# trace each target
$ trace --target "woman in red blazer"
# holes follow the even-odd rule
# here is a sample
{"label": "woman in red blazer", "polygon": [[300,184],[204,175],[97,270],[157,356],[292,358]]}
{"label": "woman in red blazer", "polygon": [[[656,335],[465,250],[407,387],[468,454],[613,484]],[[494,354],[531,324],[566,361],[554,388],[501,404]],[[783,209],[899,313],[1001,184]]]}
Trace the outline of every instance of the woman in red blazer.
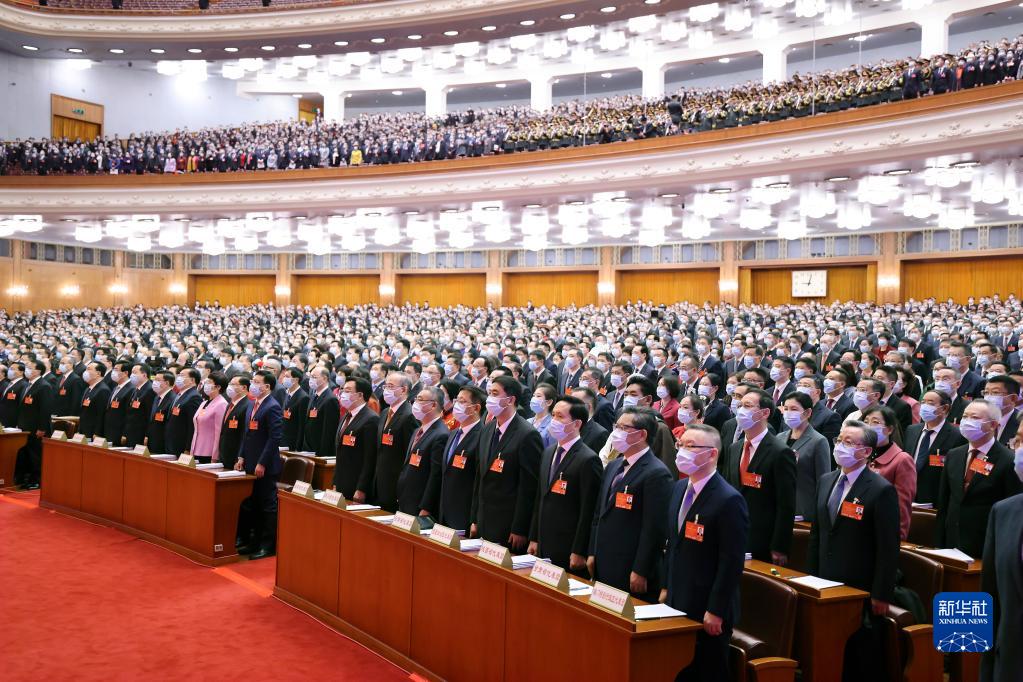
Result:
{"label": "woman in red blazer", "polygon": [[681,384],[677,378],[669,374],[658,379],[657,390],[658,401],[653,404],[653,408],[659,412],[670,430],[674,431],[681,423],[678,419],[679,401],[681,397]]}
{"label": "woman in red blazer", "polygon": [[907,539],[912,515],[912,503],[915,497],[917,482],[917,473],[913,457],[901,448],[901,428],[895,414],[890,408],[880,405],[876,405],[864,411],[861,419],[878,434],[878,445],[870,459],[870,468],[891,483],[896,489],[899,500],[900,524],[900,537],[903,541]]}

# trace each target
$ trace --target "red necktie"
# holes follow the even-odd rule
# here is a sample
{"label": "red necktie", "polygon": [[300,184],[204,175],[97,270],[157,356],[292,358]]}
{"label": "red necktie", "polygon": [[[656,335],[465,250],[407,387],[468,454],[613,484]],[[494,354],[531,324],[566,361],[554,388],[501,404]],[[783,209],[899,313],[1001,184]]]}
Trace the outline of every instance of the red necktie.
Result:
{"label": "red necktie", "polygon": [[975,473],[970,467],[971,463],[981,454],[979,450],[971,449],[969,455],[964,476],[964,482],[963,489],[967,489]]}
{"label": "red necktie", "polygon": [[742,458],[740,464],[740,474],[746,475],[752,454],[751,441],[747,438],[744,442]]}

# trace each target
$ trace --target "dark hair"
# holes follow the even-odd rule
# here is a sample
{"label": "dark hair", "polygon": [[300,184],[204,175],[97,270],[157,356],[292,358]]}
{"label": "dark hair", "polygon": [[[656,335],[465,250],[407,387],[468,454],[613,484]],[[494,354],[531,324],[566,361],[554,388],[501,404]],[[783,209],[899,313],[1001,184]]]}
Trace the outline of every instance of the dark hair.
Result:
{"label": "dark hair", "polygon": [[476,385],[472,384],[466,384],[459,387],[456,395],[463,392],[467,393],[469,399],[473,404],[482,406],[486,401],[486,393]]}
{"label": "dark hair", "polygon": [[267,370],[260,370],[255,372],[254,376],[262,377],[265,383],[268,387],[271,392],[275,390],[276,386],[276,379],[273,374],[273,373]]}
{"label": "dark hair", "polygon": [[132,365],[131,369],[134,369],[136,367],[140,368],[140,371],[147,377],[151,377],[153,373],[152,368],[148,364],[144,363],[136,363]]}
{"label": "dark hair", "polygon": [[697,395],[691,394],[683,397],[682,400],[688,399],[696,412],[696,417],[703,419],[706,408],[706,403],[704,399]]}
{"label": "dark hair", "polygon": [[220,393],[224,393],[229,382],[229,381],[224,373],[219,371],[210,372],[208,379],[214,383],[218,388]]}
{"label": "dark hair", "polygon": [[490,384],[500,386],[505,395],[514,398],[516,406],[520,402],[522,385],[519,381],[508,375],[501,375],[491,379]]}
{"label": "dark hair", "polygon": [[785,356],[779,356],[774,358],[774,361],[780,362],[791,372],[794,370],[795,362],[791,357]]}
{"label": "dark hair", "polygon": [[681,383],[675,376],[666,375],[660,378],[668,392],[670,397],[674,399],[679,399],[681,395]]}
{"label": "dark hair", "polygon": [[557,398],[556,402],[563,402],[569,405],[569,414],[572,419],[581,421],[581,425],[585,425],[589,419],[589,411],[584,401],[574,396],[568,395],[562,395]]}
{"label": "dark hair", "polygon": [[410,361],[406,363],[405,368],[407,369],[410,367],[414,369],[417,374],[421,374],[423,367],[421,363],[416,361]]}
{"label": "dark hair", "polygon": [[[889,442],[901,448],[902,442],[902,430],[901,425],[893,410],[886,406],[880,404],[869,407],[861,413],[860,420],[865,422],[866,418],[872,414],[877,413],[881,414],[886,426],[892,429]],[[875,445],[875,450],[879,447]]]}
{"label": "dark hair", "polygon": [[634,428],[646,431],[646,442],[648,446],[652,445],[657,434],[658,428],[658,420],[656,414],[651,408],[636,406],[631,406],[623,409],[622,414],[626,414],[633,415]]}
{"label": "dark hair", "polygon": [[354,385],[356,392],[362,395],[363,399],[368,402],[372,398],[373,392],[371,383],[368,379],[361,377],[350,377],[346,379],[345,384],[350,382],[355,384]]}
{"label": "dark hair", "polygon": [[791,393],[783,398],[782,404],[789,400],[796,400],[803,409],[803,410],[812,409],[813,405],[812,399],[806,394],[797,391]]}
{"label": "dark hair", "polygon": [[1015,379],[1006,375],[988,377],[987,384],[999,384],[1004,386],[1008,394],[1013,395],[1017,395],[1020,391],[1020,383]]}
{"label": "dark hair", "polygon": [[640,374],[633,374],[626,380],[626,387],[636,384],[639,385],[644,396],[654,396],[656,393],[656,388],[653,382],[645,376]]}
{"label": "dark hair", "polygon": [[96,361],[92,361],[94,362],[90,364],[92,364],[95,366],[97,371],[99,372],[101,376],[105,375],[107,371],[107,367],[104,363]]}
{"label": "dark hair", "polygon": [[303,371],[293,366],[285,369],[285,374],[301,381],[304,375]]}
{"label": "dark hair", "polygon": [[774,403],[772,395],[766,391],[755,386],[750,386],[743,397],[744,399],[746,395],[754,394],[758,395],[759,409],[774,409]]}

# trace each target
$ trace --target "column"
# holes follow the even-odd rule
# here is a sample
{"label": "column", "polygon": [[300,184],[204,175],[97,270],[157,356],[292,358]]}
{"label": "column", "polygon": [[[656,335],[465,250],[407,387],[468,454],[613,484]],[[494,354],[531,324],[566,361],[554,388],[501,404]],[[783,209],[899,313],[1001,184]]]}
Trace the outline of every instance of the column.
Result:
{"label": "column", "polygon": [[113,258],[114,274],[113,281],[109,287],[109,292],[114,306],[118,306],[125,305],[126,296],[128,293],[127,286],[124,280],[124,272],[126,252],[118,250],[113,252]]}
{"label": "column", "polygon": [[292,279],[290,269],[290,254],[283,253],[277,255],[277,267],[275,285],[275,304],[278,306],[288,306],[292,304]]}
{"label": "column", "polygon": [[537,76],[533,76],[529,78],[530,84],[530,100],[531,108],[537,111],[547,111],[553,106],[553,78],[548,75],[544,74]]}
{"label": "column", "polygon": [[598,305],[614,305],[616,292],[615,247],[601,247],[599,250],[599,266],[597,288],[597,299]]}
{"label": "column", "polygon": [[386,306],[394,304],[396,292],[396,275],[394,265],[394,259],[398,257],[398,254],[390,253],[381,253],[382,263],[382,267],[380,273],[379,296],[379,305]]}
{"label": "column", "polygon": [[780,44],[767,44],[760,51],[763,57],[763,83],[766,84],[785,81],[787,77],[787,55],[789,50],[789,46]]}
{"label": "column", "polygon": [[188,305],[188,279],[186,269],[186,261],[187,255],[183,253],[175,253],[171,255],[172,261],[172,272],[171,281],[168,288],[172,305]]}
{"label": "column", "polygon": [[739,305],[739,271],[737,255],[737,251],[740,247],[740,242],[722,242],[722,260],[720,265],[719,282],[719,299],[722,304]]}
{"label": "column", "polygon": [[652,64],[647,64],[642,67],[642,96],[645,98],[660,98],[664,96],[665,92],[665,79],[666,65],[662,64],[654,63]]}
{"label": "column", "polygon": [[948,15],[940,14],[934,14],[924,10],[922,20],[917,22],[921,28],[921,48],[920,53],[922,57],[927,58],[935,55],[948,53],[949,35]]}
{"label": "column", "polygon": [[447,113],[447,98],[448,90],[447,86],[437,85],[428,85],[425,89],[425,112],[427,116],[441,116]]}
{"label": "column", "polygon": [[320,92],[324,100],[323,115],[324,120],[330,122],[339,122],[344,120],[345,114],[345,110],[346,92],[338,90],[327,90]]}
{"label": "column", "polygon": [[485,286],[486,292],[486,300],[487,304],[496,307],[503,305],[503,274],[501,268],[501,251],[497,250],[487,251],[487,259],[486,282]]}
{"label": "column", "polygon": [[898,234],[894,232],[886,232],[881,234],[881,255],[877,263],[876,298],[878,304],[901,302],[901,261],[897,254]]}

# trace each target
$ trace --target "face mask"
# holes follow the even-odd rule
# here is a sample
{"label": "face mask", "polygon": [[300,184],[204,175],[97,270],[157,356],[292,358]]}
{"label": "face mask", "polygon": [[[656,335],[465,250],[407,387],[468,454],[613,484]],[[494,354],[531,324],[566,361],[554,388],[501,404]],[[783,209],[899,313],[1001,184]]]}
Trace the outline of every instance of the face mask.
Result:
{"label": "face mask", "polygon": [[339,397],[339,401],[342,407],[349,410],[352,408],[355,403],[355,394],[348,392],[342,392]]}
{"label": "face mask", "polygon": [[615,428],[612,432],[610,438],[613,448],[620,453],[627,451],[630,447],[629,438],[629,433],[623,430]]}
{"label": "face mask", "polygon": [[955,391],[952,385],[952,383],[946,380],[940,380],[935,382],[934,387],[935,390],[942,392],[951,397],[955,396]]}
{"label": "face mask", "polygon": [[696,349],[697,353],[701,355],[705,355],[708,351],[708,348],[706,344],[697,344]]}
{"label": "face mask", "polygon": [[678,419],[682,424],[687,425],[695,419],[695,414],[690,410],[678,410],[677,415]]}
{"label": "face mask", "polygon": [[132,385],[136,388],[144,384],[146,378],[142,375],[132,374],[129,379]]}
{"label": "face mask", "polygon": [[772,367],[769,373],[771,380],[777,382],[782,379],[783,373],[781,369],[776,367]]}
{"label": "face mask", "polygon": [[853,402],[858,409],[863,410],[871,404],[871,400],[867,392],[858,390],[854,393]]}
{"label": "face mask", "polygon": [[963,436],[969,441],[974,442],[979,441],[987,435],[983,428],[983,421],[975,419],[965,418],[960,421],[960,430]]}
{"label": "face mask", "polygon": [[381,378],[381,372],[375,368],[370,371],[370,376],[373,383],[378,383]]}
{"label": "face mask", "polygon": [[758,420],[755,415],[756,410],[744,407],[739,407],[736,412],[736,417],[739,428],[745,431],[751,429],[757,424]]}
{"label": "face mask", "polygon": [[730,402],[729,406],[730,412],[735,416],[741,405],[741,401],[737,398],[733,398]]}
{"label": "face mask", "polygon": [[636,353],[631,356],[631,362],[635,367],[639,367],[642,362],[642,357]]}
{"label": "face mask", "polygon": [[624,377],[618,374],[612,374],[610,380],[613,387],[618,388],[622,385]]}
{"label": "face mask", "polygon": [[180,390],[184,388],[185,380],[184,376],[178,376],[175,379],[174,386]]}
{"label": "face mask", "polygon": [[730,396],[734,393],[736,386],[736,384],[726,384],[725,389],[726,394]]}
{"label": "face mask", "polygon": [[560,442],[566,440],[573,432],[572,424],[567,424],[553,419],[548,426],[548,434],[555,440]]}
{"label": "face mask", "polygon": [[656,395],[662,400],[667,400],[670,394],[667,388],[663,386],[658,386],[656,390]]}
{"label": "face mask", "polygon": [[708,451],[706,457],[701,457],[694,452],[685,448],[681,448],[677,450],[675,462],[676,466],[680,473],[691,476],[700,471],[712,458],[711,451]]}
{"label": "face mask", "polygon": [[263,384],[258,384],[252,383],[250,386],[250,392],[254,399],[259,399],[269,391],[268,387]]}
{"label": "face mask", "polygon": [[663,366],[664,362],[664,358],[657,356],[656,355],[653,359],[653,363],[654,367],[659,367]]}
{"label": "face mask", "polygon": [[878,441],[878,445],[884,445],[888,443],[888,436],[885,432],[885,426],[881,425],[871,425],[871,429],[874,430],[877,435]]}
{"label": "face mask", "polygon": [[942,358],[947,358],[948,354],[948,348],[944,347],[939,347],[938,351],[938,355]]}
{"label": "face mask", "polygon": [[25,378],[30,380],[34,378],[36,373],[36,370],[32,368],[26,368],[25,373]]}
{"label": "face mask", "polygon": [[318,392],[320,388],[320,383],[318,378],[312,377],[309,380],[310,391],[314,393]]}
{"label": "face mask", "polygon": [[1014,467],[1016,474],[1021,481],[1023,481],[1023,447],[1014,450]]}
{"label": "face mask", "polygon": [[455,403],[453,407],[453,414],[456,420],[460,422],[465,422],[469,417],[468,412],[466,406],[460,403]]}
{"label": "face mask", "polygon": [[546,405],[546,400],[542,398],[533,397],[530,401],[530,407],[534,414],[539,414],[545,411]]}
{"label": "face mask", "polygon": [[398,402],[398,396],[397,392],[391,389],[387,389],[385,388],[383,392],[383,397],[385,402],[390,406]]}
{"label": "face mask", "polygon": [[290,389],[293,385],[294,381],[292,377],[286,377],[281,380],[281,385],[286,389]]}
{"label": "face mask", "polygon": [[837,388],[837,384],[834,380],[830,379],[825,379],[823,382],[823,388],[826,393],[831,393]]}
{"label": "face mask", "polygon": [[575,356],[571,356],[565,360],[565,367],[571,371],[576,369],[578,366],[578,360]]}
{"label": "face mask", "polygon": [[844,468],[851,468],[856,466],[860,460],[856,457],[855,453],[856,449],[844,443],[840,443],[835,446],[834,453],[834,458],[839,467]]}
{"label": "face mask", "polygon": [[425,374],[425,373],[420,376],[420,381],[423,387],[430,387],[434,385],[433,375],[429,374]]}
{"label": "face mask", "polygon": [[794,371],[794,376],[796,380],[803,378],[809,374],[809,372],[803,368],[797,367]]}
{"label": "face mask", "polygon": [[635,396],[625,396],[623,400],[623,407],[636,407],[639,403],[639,398]]}
{"label": "face mask", "polygon": [[488,396],[486,400],[486,408],[489,414],[495,416],[505,410],[501,404],[502,399],[494,396]]}
{"label": "face mask", "polygon": [[533,360],[529,362],[529,369],[535,372],[539,367],[540,366],[540,362],[535,360]]}
{"label": "face mask", "polygon": [[985,367],[990,364],[991,358],[989,355],[984,354],[982,355],[977,355],[976,360],[978,367]]}
{"label": "face mask", "polygon": [[[152,385],[154,392],[159,393],[163,392],[166,387],[162,381],[154,380]],[[230,393],[230,386],[228,390]]]}
{"label": "face mask", "polygon": [[790,429],[795,429],[803,423],[803,416],[802,412],[794,411],[786,411],[782,413],[783,415],[783,420]]}
{"label": "face mask", "polygon": [[602,373],[606,374],[608,370],[608,363],[604,361],[596,361],[596,368],[602,372]]}
{"label": "face mask", "polygon": [[946,357],[946,361],[949,367],[951,367],[955,369],[959,369],[964,362],[960,356],[950,356],[950,355]]}
{"label": "face mask", "polygon": [[743,349],[739,347],[733,347],[732,350],[732,355],[737,358],[741,356],[743,353]]}
{"label": "face mask", "polygon": [[700,385],[697,390],[698,395],[702,397],[710,397],[711,393],[711,387],[704,385]]}
{"label": "face mask", "polygon": [[483,377],[485,372],[482,368],[476,367],[471,368],[471,374],[474,378],[478,380]]}
{"label": "face mask", "polygon": [[579,382],[579,387],[582,388],[594,389],[594,383],[588,380],[583,380]]}
{"label": "face mask", "polygon": [[753,356],[745,356],[743,359],[743,364],[747,369],[752,368],[756,365],[756,358]]}
{"label": "face mask", "polygon": [[428,416],[429,410],[419,402],[412,402],[412,412],[414,417],[421,422]]}
{"label": "face mask", "polygon": [[858,364],[859,368],[862,370],[866,369],[870,367],[870,364],[869,360],[863,359],[865,360],[861,360]]}

